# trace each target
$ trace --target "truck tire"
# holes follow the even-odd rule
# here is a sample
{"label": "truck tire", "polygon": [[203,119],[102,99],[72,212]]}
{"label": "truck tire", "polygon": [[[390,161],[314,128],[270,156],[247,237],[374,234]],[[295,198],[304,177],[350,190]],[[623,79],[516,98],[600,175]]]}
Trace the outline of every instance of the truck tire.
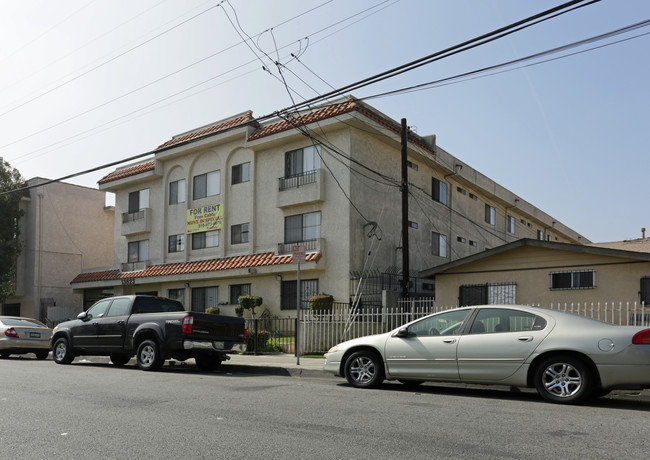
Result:
{"label": "truck tire", "polygon": [[204,356],[196,356],[195,359],[197,367],[202,371],[207,372],[214,371],[220,366],[222,361],[218,357]]}
{"label": "truck tire", "polygon": [[148,339],[141,342],[138,347],[136,357],[138,367],[142,370],[149,371],[155,371],[160,369],[164,363],[164,360],[159,345],[155,340]]}
{"label": "truck tire", "polygon": [[66,337],[59,337],[55,342],[53,348],[53,360],[58,364],[69,364],[73,361],[74,357],[69,341]]}

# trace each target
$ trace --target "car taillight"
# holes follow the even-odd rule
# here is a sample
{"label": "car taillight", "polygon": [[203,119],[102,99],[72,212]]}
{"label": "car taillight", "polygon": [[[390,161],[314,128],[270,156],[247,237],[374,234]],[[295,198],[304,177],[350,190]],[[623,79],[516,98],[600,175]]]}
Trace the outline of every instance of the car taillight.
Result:
{"label": "car taillight", "polygon": [[183,320],[182,332],[185,334],[191,334],[193,330],[193,316],[186,316]]}
{"label": "car taillight", "polygon": [[17,338],[19,337],[18,334],[14,328],[10,328],[5,331],[5,335],[8,337]]}
{"label": "car taillight", "polygon": [[650,329],[645,329],[635,334],[633,337],[632,343],[635,344],[643,344],[650,345]]}
{"label": "car taillight", "polygon": [[247,336],[247,330],[245,327],[243,337],[246,338]]}

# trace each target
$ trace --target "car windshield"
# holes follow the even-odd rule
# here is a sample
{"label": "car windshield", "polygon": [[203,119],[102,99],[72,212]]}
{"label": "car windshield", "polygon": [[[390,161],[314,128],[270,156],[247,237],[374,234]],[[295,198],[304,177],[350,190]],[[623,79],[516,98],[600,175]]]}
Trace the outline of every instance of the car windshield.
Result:
{"label": "car windshield", "polygon": [[45,325],[36,320],[23,318],[2,318],[0,321],[3,324],[7,326],[14,326],[35,327],[46,327]]}

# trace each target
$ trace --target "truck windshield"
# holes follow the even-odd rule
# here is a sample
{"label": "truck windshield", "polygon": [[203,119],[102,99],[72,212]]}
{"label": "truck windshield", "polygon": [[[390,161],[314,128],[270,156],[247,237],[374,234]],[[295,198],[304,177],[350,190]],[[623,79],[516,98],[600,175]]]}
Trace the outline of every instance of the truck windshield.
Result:
{"label": "truck windshield", "polygon": [[164,298],[152,297],[136,297],[134,304],[132,314],[153,313],[184,311],[183,305],[179,301]]}

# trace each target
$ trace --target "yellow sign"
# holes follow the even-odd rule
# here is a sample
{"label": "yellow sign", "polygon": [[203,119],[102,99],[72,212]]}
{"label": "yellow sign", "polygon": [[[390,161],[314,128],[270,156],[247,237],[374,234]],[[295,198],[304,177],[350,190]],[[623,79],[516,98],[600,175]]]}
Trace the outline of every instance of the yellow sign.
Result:
{"label": "yellow sign", "polygon": [[186,223],[186,234],[210,231],[221,229],[223,226],[223,203],[219,203],[217,204],[204,206],[187,210]]}

